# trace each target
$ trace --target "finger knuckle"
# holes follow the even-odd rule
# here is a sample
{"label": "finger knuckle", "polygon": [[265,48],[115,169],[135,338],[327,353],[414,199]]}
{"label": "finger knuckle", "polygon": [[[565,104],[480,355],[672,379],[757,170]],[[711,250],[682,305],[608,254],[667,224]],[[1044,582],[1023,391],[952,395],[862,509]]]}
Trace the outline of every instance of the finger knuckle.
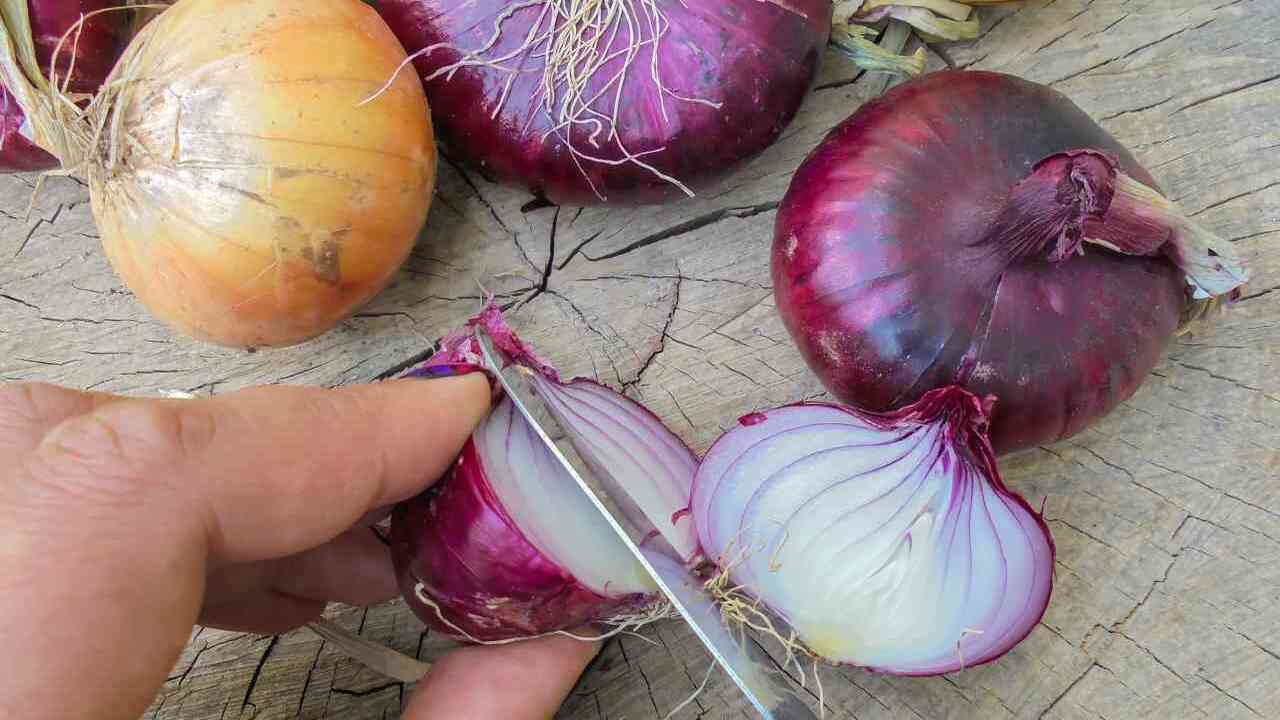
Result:
{"label": "finger knuckle", "polygon": [[30,382],[0,384],[0,430],[27,428],[38,428],[48,425],[54,415],[53,407],[57,396],[69,391],[47,384]]}
{"label": "finger knuckle", "polygon": [[194,407],[185,407],[175,404],[132,401],[111,404],[63,422],[48,432],[41,446],[41,453],[51,466],[51,476],[60,482],[77,484],[83,489],[131,495],[174,482],[181,463],[199,452],[209,441],[213,430],[210,416]]}

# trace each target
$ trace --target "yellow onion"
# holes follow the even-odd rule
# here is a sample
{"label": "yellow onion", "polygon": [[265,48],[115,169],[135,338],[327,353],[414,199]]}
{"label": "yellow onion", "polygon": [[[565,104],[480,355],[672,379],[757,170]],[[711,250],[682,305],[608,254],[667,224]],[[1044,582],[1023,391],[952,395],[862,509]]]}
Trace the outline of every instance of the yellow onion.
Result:
{"label": "yellow onion", "polygon": [[277,346],[297,343],[327,331],[387,286],[410,251],[426,219],[435,180],[436,158],[427,103],[418,79],[405,72],[367,104],[407,57],[402,47],[377,14],[358,0],[179,0],[136,36],[87,114],[64,133],[65,117],[45,133],[52,150],[89,182],[94,215],[110,262],[130,289],[159,318],[200,339],[228,346]]}

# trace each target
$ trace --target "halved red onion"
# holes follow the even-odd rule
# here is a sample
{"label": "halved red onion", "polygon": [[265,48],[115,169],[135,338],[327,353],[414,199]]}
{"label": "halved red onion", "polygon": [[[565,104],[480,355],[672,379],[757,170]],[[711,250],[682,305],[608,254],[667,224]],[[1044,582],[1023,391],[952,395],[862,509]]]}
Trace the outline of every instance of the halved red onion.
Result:
{"label": "halved red onion", "polygon": [[[412,608],[428,625],[463,639],[485,642],[543,634],[601,620],[628,621],[661,606],[655,584],[527,422],[495,384],[495,409],[479,426],[449,474],[424,494],[397,507],[392,523],[392,547],[403,594]],[[697,458],[659,419],[632,400],[586,379],[562,383],[556,371],[515,335],[492,302],[467,325],[443,338],[440,351],[407,376],[432,377],[482,370],[483,359],[474,333],[481,326],[507,360],[527,370],[532,384],[578,452],[649,547],[690,562],[698,556],[698,540],[687,511]]]}
{"label": "halved red onion", "polygon": [[392,550],[403,595],[418,616],[429,625],[448,635],[485,642],[548,633],[642,608],[653,601],[658,588],[511,403],[504,397],[479,426],[448,475],[429,491],[397,507],[392,523]]}
{"label": "halved red onion", "polygon": [[711,448],[695,476],[692,511],[704,551],[730,574],[731,579],[791,626],[805,646],[824,659],[904,675],[940,674],[994,660],[1022,640],[1044,614],[1051,591],[1054,550],[1049,531],[1039,514],[1002,483],[986,433],[986,411],[977,397],[955,386],[928,391],[916,404],[889,414],[872,414],[824,404],[798,404],[747,416]]}

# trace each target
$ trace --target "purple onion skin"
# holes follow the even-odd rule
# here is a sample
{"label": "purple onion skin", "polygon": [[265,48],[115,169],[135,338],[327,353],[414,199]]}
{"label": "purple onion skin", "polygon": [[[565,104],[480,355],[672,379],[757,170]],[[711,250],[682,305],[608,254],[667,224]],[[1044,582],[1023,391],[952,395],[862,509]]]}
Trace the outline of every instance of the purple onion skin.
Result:
{"label": "purple onion skin", "polygon": [[[77,93],[94,93],[110,72],[128,40],[126,30],[131,14],[125,11],[112,11],[98,14],[86,20],[78,36],[74,32],[68,36],[58,56],[56,65],[60,86],[69,69],[73,71],[68,90]],[[51,60],[63,35],[79,21],[81,15],[108,8],[118,7],[124,4],[118,0],[28,0],[28,4],[37,58],[41,71],[50,78]]]}
{"label": "purple onion skin", "polygon": [[[618,122],[623,144],[633,152],[664,148],[644,161],[695,189],[770,146],[793,118],[808,91],[830,32],[830,0],[683,0],[657,0],[671,24],[659,51],[660,74],[672,93],[723,105],[719,108],[665,97],[669,121],[663,118],[649,70],[652,56],[648,46],[639,53],[628,77]],[[683,196],[677,187],[639,166],[583,162],[581,170],[563,143],[554,137],[543,139],[555,124],[540,104],[541,62],[530,58],[522,75],[494,118],[506,77],[493,69],[470,67],[425,84],[437,130],[454,153],[495,181],[529,188],[535,195],[558,204],[601,204],[601,194],[609,204],[646,204]],[[464,3],[448,0],[380,0],[379,11],[410,53],[443,42],[470,49],[483,47],[493,31],[496,16],[511,5],[509,0],[480,0]],[[537,16],[538,7],[516,13],[491,56],[500,56],[518,47]],[[459,54],[450,50],[432,52],[414,61],[423,78],[459,59]],[[612,142],[593,149],[581,137],[582,149],[614,161],[624,156]],[[622,63],[614,62],[592,85],[594,94]],[[592,107],[608,113],[612,103],[601,100]]]}
{"label": "purple onion skin", "polygon": [[1003,453],[1059,440],[1075,434],[1131,396],[1154,367],[1175,332],[1187,297],[1182,273],[1168,259],[1124,256],[1094,246],[1056,263],[1045,252],[1028,255],[992,241],[988,234],[1012,188],[1029,175],[1038,161],[1056,153],[1088,148],[1114,157],[1121,171],[1154,188],[1156,183],[1131,154],[1066,97],[1046,87],[998,73],[957,71],[936,73],[898,87],[864,107],[834,130],[801,165],[779,210],[771,262],[778,309],[810,367],[837,398],[866,410],[883,411],[913,402],[930,389],[957,384],[978,395],[998,397],[991,429],[995,450]]}
{"label": "purple onion skin", "polygon": [[[74,93],[91,93],[96,91],[111,70],[126,44],[129,13],[121,10],[99,14],[87,19],[79,33],[78,41],[75,33],[67,37],[56,63],[60,87],[69,70],[72,74],[67,89]],[[50,77],[51,62],[61,37],[85,14],[101,9],[123,5],[119,0],[29,0],[28,6],[38,65],[46,78]],[[49,170],[59,167],[58,160],[18,132],[26,116],[15,97],[0,86],[0,172],[25,172]]]}
{"label": "purple onion skin", "polygon": [[54,169],[60,165],[57,159],[21,134],[20,130],[25,120],[25,113],[13,95],[4,87],[0,85],[0,172],[30,172]]}
{"label": "purple onion skin", "polygon": [[[539,552],[525,537],[502,508],[484,476],[477,450],[470,439],[459,459],[442,480],[426,492],[395,507],[392,520],[391,549],[401,591],[416,615],[428,626],[449,636],[460,637],[459,628],[473,640],[490,641],[532,636],[554,631],[571,629],[621,611],[642,607],[646,598],[642,595],[607,598],[592,591]],[[425,594],[440,607],[440,613],[418,599],[415,587],[422,582]],[[454,627],[441,622],[441,613]]]}

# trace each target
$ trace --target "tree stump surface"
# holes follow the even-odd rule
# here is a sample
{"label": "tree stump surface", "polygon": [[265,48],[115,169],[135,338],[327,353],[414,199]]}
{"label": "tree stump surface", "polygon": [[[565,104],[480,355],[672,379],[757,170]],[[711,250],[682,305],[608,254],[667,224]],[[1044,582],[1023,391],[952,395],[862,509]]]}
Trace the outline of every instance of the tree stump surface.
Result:
{"label": "tree stump surface", "polygon": [[[1179,339],[1136,396],[1098,425],[1071,440],[1008,458],[1003,463],[1007,481],[1045,511],[1058,548],[1056,593],[1044,619],[1025,642],[996,663],[941,678],[899,680],[849,668],[820,669],[827,718],[1048,718],[1280,718],[1280,291],[1280,3],[1275,0],[1034,0],[1017,9],[984,10],[981,40],[944,49],[958,66],[1005,71],[1051,85],[1072,97],[1140,158],[1172,198],[1237,245],[1255,272],[1245,298],[1210,327]],[[520,210],[528,194],[495,186],[446,162],[428,228],[395,285],[336,331],[298,348],[249,354],[193,343],[152,319],[113,274],[99,245],[83,185],[50,179],[24,221],[35,177],[0,178],[0,377],[143,395],[174,389],[209,395],[265,382],[335,386],[387,378],[425,356],[434,341],[479,308],[479,283],[505,301],[519,301],[512,323],[567,374],[593,376],[642,400],[701,452],[740,414],[824,394],[789,340],[773,305],[768,262],[774,215],[794,169],[829,129],[882,89],[885,76],[862,75],[831,53],[817,87],[780,142],[700,197],[660,208]],[[197,629],[147,719],[396,718],[411,690],[350,662],[306,629],[271,638]],[[559,714],[567,720],[664,718],[700,685],[711,661],[688,629],[672,621],[610,642]],[[369,638],[426,659],[443,650],[401,602],[368,609],[333,608],[331,618]],[[754,718],[730,681],[717,672],[702,693],[674,718]]]}

